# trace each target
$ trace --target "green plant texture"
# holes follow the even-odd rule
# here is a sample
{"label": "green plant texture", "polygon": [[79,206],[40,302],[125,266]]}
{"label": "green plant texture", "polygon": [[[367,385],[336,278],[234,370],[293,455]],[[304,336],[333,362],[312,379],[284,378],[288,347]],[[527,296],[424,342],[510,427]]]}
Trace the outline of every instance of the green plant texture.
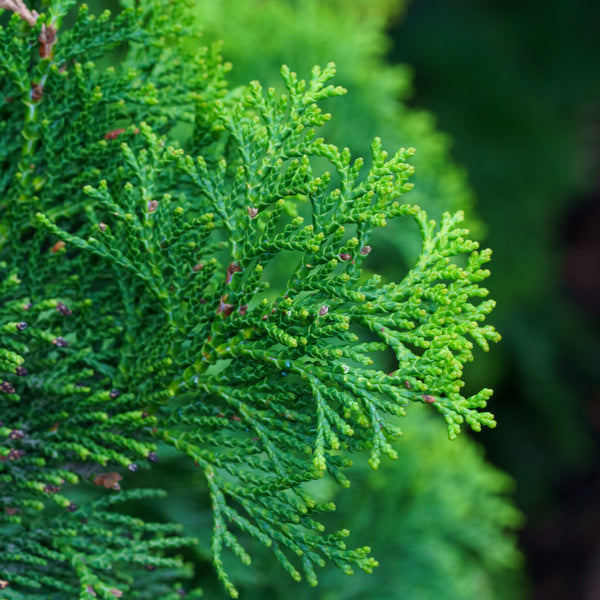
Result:
{"label": "green plant texture", "polygon": [[[352,455],[361,452],[375,470],[385,456],[397,458],[398,419],[416,403],[440,414],[452,439],[465,424],[476,431],[496,423],[485,408],[491,389],[464,396],[462,374],[476,344],[485,350],[500,336],[484,320],[494,306],[482,284],[490,254],[468,238],[461,213],[444,214],[437,225],[417,205],[403,202],[412,186],[411,148],[388,155],[377,138],[366,162],[316,136],[329,117],[318,105],[345,92],[331,82],[335,67],[313,68],[307,81],[282,68],[283,94],[257,83],[229,90],[217,47],[199,47],[186,2],[124,1],[119,15],[95,14],[71,0],[39,3],[39,14],[18,0],[4,0],[0,44],[0,485],[0,587],[4,598],[175,598],[200,596],[183,553],[200,542],[172,522],[146,522],[131,514],[134,503],[155,503],[165,492],[136,485],[136,473],[175,452],[201,473],[211,503],[212,531],[188,532],[209,538],[214,569],[230,597],[239,595],[226,567],[229,552],[248,565],[252,559],[243,542],[265,546],[293,578],[317,584],[317,569],[331,562],[343,572],[371,571],[377,564],[368,547],[347,548],[345,525],[330,532],[323,523],[335,505],[311,497],[311,484],[330,479],[347,488]],[[397,283],[370,273],[369,263],[377,253],[375,232],[395,220],[409,221],[421,238],[420,256]],[[393,362],[393,371],[380,369],[384,355]]]}
{"label": "green plant texture", "polygon": [[[452,160],[449,138],[435,127],[435,117],[429,112],[409,106],[412,93],[412,71],[405,65],[392,65],[384,59],[391,43],[385,32],[390,23],[400,19],[406,8],[403,0],[356,0],[350,3],[333,0],[261,0],[260,11],[253,0],[194,0],[196,20],[206,39],[215,42],[222,40],[224,57],[232,63],[231,80],[239,84],[256,79],[280,89],[280,64],[294,65],[295,69],[308,72],[313,65],[335,61],[338,76],[349,93],[336,102],[332,120],[325,125],[326,138],[339,146],[347,146],[357,156],[368,156],[373,137],[382,136],[385,149],[391,152],[401,146],[414,146],[417,151],[411,162],[416,171],[411,181],[415,184],[411,202],[419,205],[433,218],[439,220],[444,212],[465,211],[467,225],[476,240],[485,229],[473,211],[474,197],[463,169]],[[395,220],[379,233],[381,247],[390,258],[389,265],[378,260],[377,270],[391,278],[395,277],[392,265],[409,264],[418,253],[418,241],[402,220]]]}

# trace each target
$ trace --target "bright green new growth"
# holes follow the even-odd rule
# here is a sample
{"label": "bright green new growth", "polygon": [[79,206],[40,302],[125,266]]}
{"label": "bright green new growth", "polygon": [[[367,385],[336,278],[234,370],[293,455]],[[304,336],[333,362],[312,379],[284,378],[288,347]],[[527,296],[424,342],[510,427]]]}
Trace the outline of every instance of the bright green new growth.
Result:
{"label": "bright green new growth", "polygon": [[[396,458],[397,419],[412,402],[422,403],[441,413],[453,438],[464,422],[476,430],[495,421],[483,409],[492,391],[486,389],[465,399],[461,372],[476,343],[485,350],[499,335],[482,321],[494,306],[481,286],[490,252],[479,252],[460,225],[462,215],[445,215],[439,227],[401,197],[409,191],[411,148],[388,158],[376,139],[368,167],[315,135],[329,117],[317,104],[344,91],[329,84],[335,68],[314,69],[307,83],[284,67],[285,96],[254,83],[244,90],[227,91],[223,67],[213,50],[190,51],[179,23],[185,22],[185,7],[149,1],[111,20],[108,14],[94,19],[84,6],[71,29],[57,30],[73,2],[54,2],[48,16],[40,16],[33,27],[15,15],[0,33],[0,319],[1,337],[0,518],[0,580],[5,598],[178,598],[178,586],[163,581],[186,576],[186,565],[168,549],[194,544],[194,539],[177,537],[175,525],[148,524],[105,508],[113,503],[160,493],[150,490],[119,491],[143,461],[155,462],[166,444],[194,462],[206,478],[213,509],[212,552],[219,576],[232,597],[238,595],[221,561],[225,546],[247,565],[251,558],[238,540],[241,531],[269,548],[293,578],[317,584],[315,569],[330,561],[349,574],[355,566],[368,572],[376,565],[367,548],[346,549],[346,529],[327,535],[318,515],[335,507],[314,502],[303,484],[328,474],[346,487],[350,453],[365,450],[374,469],[384,454]],[[398,284],[368,274],[368,254],[377,252],[375,232],[393,218],[413,219],[421,233],[422,251],[415,265]],[[90,63],[127,42],[127,56],[115,70]],[[392,374],[375,367],[382,353],[392,351],[397,364]],[[273,275],[274,265],[290,274],[285,286]],[[90,483],[113,491],[99,499]],[[173,140],[183,127],[186,138]]]}

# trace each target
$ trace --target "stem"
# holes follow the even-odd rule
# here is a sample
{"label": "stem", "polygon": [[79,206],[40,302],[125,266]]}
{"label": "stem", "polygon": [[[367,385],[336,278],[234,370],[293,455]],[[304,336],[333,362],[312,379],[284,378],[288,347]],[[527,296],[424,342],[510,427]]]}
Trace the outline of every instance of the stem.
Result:
{"label": "stem", "polygon": [[[61,20],[57,15],[52,15],[48,24],[43,24],[38,40],[40,44],[39,53],[42,60],[40,66],[41,76],[39,81],[32,81],[27,99],[24,103],[26,108],[23,131],[26,142],[23,147],[19,164],[19,171],[21,175],[21,184],[24,189],[33,186],[35,191],[39,191],[43,184],[43,178],[38,182],[33,181],[34,166],[31,162],[35,153],[40,136],[38,124],[39,116],[39,106],[43,97],[43,92],[50,70],[54,63],[52,59],[54,46],[57,38],[56,34]],[[35,11],[31,12],[19,1],[19,10],[12,9],[31,25],[35,25],[39,16]],[[24,194],[20,196],[20,201],[26,201],[28,197]]]}

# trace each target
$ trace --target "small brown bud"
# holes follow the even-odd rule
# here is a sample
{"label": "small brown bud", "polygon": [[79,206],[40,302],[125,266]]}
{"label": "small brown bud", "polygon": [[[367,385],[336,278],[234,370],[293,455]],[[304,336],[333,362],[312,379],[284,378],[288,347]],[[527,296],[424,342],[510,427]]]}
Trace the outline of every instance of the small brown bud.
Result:
{"label": "small brown bud", "polygon": [[12,448],[9,452],[8,457],[8,459],[12,461],[20,459],[25,453],[23,450],[20,450]]}
{"label": "small brown bud", "polygon": [[158,201],[154,200],[150,200],[147,205],[148,211],[150,213],[154,212],[158,207]]}
{"label": "small brown bud", "polygon": [[0,590],[4,590],[5,589],[9,586],[9,582],[5,580],[1,579],[0,580]]}
{"label": "small brown bud", "polygon": [[91,585],[88,585],[86,589],[86,592],[90,594],[95,597],[97,597],[97,595],[94,589]]}
{"label": "small brown bud", "polygon": [[125,129],[121,128],[107,132],[104,136],[104,139],[109,140],[113,140],[120,136],[120,135],[126,131]]}
{"label": "small brown bud", "polygon": [[100,231],[104,233],[106,230],[107,225],[103,222],[100,222],[98,226],[99,226]]}
{"label": "small brown bud", "polygon": [[351,260],[352,256],[350,254],[346,253],[341,253],[339,256],[340,260],[344,261],[348,261]]}
{"label": "small brown bud", "polygon": [[54,244],[50,251],[51,253],[55,254],[61,250],[65,248],[66,244],[64,241],[60,240]]}
{"label": "small brown bud", "polygon": [[234,309],[234,306],[225,302],[227,298],[227,294],[221,297],[219,306],[217,310],[217,315],[222,313],[224,318],[230,316]]}
{"label": "small brown bud", "polygon": [[120,490],[121,488],[118,481],[122,480],[122,476],[118,473],[115,472],[99,473],[93,480],[94,485],[102,486],[108,489]]}
{"label": "small brown bud", "polygon": [[318,312],[319,316],[325,316],[329,311],[329,307],[325,305],[321,306]]}
{"label": "small brown bud", "polygon": [[111,399],[115,399],[119,397],[120,395],[120,391],[117,389],[112,389],[109,393],[109,398]]}
{"label": "small brown bud", "polygon": [[248,308],[248,305],[246,304],[240,307],[238,311],[240,315],[244,316],[247,312]]}
{"label": "small brown bud", "polygon": [[58,347],[66,347],[68,346],[68,342],[63,338],[59,336],[59,337],[52,339],[52,343]]}
{"label": "small brown bud", "polygon": [[146,564],[144,567],[147,571],[152,572],[156,570],[156,566],[151,564]]}
{"label": "small brown bud", "polygon": [[41,58],[51,58],[53,53],[52,52],[52,48],[56,40],[56,29],[50,25],[47,26],[43,24],[38,40],[40,43],[39,50],[39,54]]}
{"label": "small brown bud", "polygon": [[138,468],[138,465],[134,463],[132,463],[127,466],[127,467],[130,472],[136,472]]}
{"label": "small brown bud", "polygon": [[155,452],[150,452],[147,458],[149,462],[155,463],[158,462],[158,457]]}
{"label": "small brown bud", "polygon": [[14,507],[5,506],[4,509],[5,513],[9,516],[13,516],[18,513],[18,508]]}
{"label": "small brown bud", "polygon": [[17,323],[16,327],[18,331],[23,331],[28,327],[28,323],[26,322],[21,322]]}
{"label": "small brown bud", "polygon": [[15,430],[17,429],[10,431],[9,437],[10,439],[17,440],[24,439],[25,435],[22,430]]}
{"label": "small brown bud", "polygon": [[16,366],[16,375],[21,376],[26,376],[28,372],[26,368],[22,366],[18,366],[17,368]]}
{"label": "small brown bud", "polygon": [[227,271],[226,282],[228,285],[231,281],[234,273],[237,272],[241,272],[242,270],[237,263],[230,263],[228,266]]}
{"label": "small brown bud", "polygon": [[123,592],[122,591],[115,588],[111,588],[109,591],[110,595],[111,594],[116,598],[120,598],[123,596]]}
{"label": "small brown bud", "polygon": [[360,255],[364,256],[368,255],[371,251],[372,250],[371,246],[365,245],[367,246],[363,246],[360,251]]}
{"label": "small brown bud", "polygon": [[406,389],[412,389],[412,387],[409,381],[408,380],[404,382],[404,385]]}
{"label": "small brown bud", "polygon": [[15,390],[13,386],[8,382],[2,382],[0,385],[0,391],[6,394],[11,394],[15,393]]}
{"label": "small brown bud", "polygon": [[62,315],[64,316],[68,316],[72,314],[72,310],[67,307],[64,303],[60,302],[58,302],[56,306],[56,310]]}
{"label": "small brown bud", "polygon": [[436,398],[430,395],[424,394],[426,395],[422,395],[422,398],[425,403],[432,404],[432,403],[436,402]]}
{"label": "small brown bud", "polygon": [[75,503],[71,502],[66,508],[66,510],[70,512],[74,512],[77,510],[77,506]]}
{"label": "small brown bud", "polygon": [[204,267],[205,266],[204,263],[200,262],[201,263],[197,263],[192,269],[193,272],[197,272],[201,271]]}
{"label": "small brown bud", "polygon": [[31,303],[27,303],[23,305],[22,304],[22,309],[24,310],[28,310],[34,305]]}
{"label": "small brown bud", "polygon": [[60,487],[56,485],[52,484],[48,484],[44,487],[43,491],[49,494],[59,493]]}
{"label": "small brown bud", "polygon": [[34,101],[38,101],[42,99],[43,95],[44,86],[40,84],[34,83],[32,81],[31,88],[31,99]]}
{"label": "small brown bud", "polygon": [[258,209],[254,207],[247,207],[248,214],[251,219],[255,218],[258,214]]}

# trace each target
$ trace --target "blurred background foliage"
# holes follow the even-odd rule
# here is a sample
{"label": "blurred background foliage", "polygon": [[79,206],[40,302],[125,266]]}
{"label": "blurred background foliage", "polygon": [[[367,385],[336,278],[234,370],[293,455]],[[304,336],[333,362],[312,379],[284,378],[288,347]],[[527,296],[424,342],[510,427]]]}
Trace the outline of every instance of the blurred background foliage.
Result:
{"label": "blurred background foliage", "polygon": [[[318,492],[337,501],[339,523],[354,523],[353,539],[371,544],[382,565],[373,576],[346,578],[326,569],[316,590],[296,585],[265,556],[255,562],[257,569],[241,568],[235,572],[245,598],[289,597],[341,600],[357,598],[533,598],[594,600],[600,596],[600,465],[598,449],[600,424],[600,180],[598,175],[600,140],[600,4],[595,0],[549,0],[544,3],[510,0],[241,0],[195,0],[202,43],[223,40],[223,56],[233,64],[232,87],[255,79],[278,88],[280,67],[283,62],[306,78],[311,65],[337,62],[337,82],[348,89],[348,95],[325,106],[335,115],[324,134],[333,142],[366,157],[373,136],[381,136],[387,149],[416,146],[414,189],[408,198],[437,218],[443,211],[465,210],[471,231],[495,252],[488,286],[499,305],[491,319],[503,335],[503,342],[486,355],[479,354],[468,375],[474,389],[486,384],[497,390],[491,404],[500,424],[496,430],[450,443],[427,415],[416,411],[403,420],[405,435],[398,447],[401,459],[374,473],[358,464],[353,488],[340,492],[324,483]],[[190,485],[200,485],[189,467],[165,462],[163,476],[176,481],[180,491],[160,508],[198,531],[209,526],[209,513],[200,494],[189,495]],[[402,276],[414,252],[414,237],[394,223],[373,254],[372,268],[396,279]],[[517,502],[527,519],[520,538],[525,557],[526,585],[518,569],[519,557],[509,531],[521,518],[505,498],[512,481],[482,458],[481,441],[490,460],[513,477]],[[194,558],[208,598],[223,597],[209,566],[209,539]]]}
{"label": "blurred background foliage", "polygon": [[550,0],[544,4],[511,0],[414,0],[402,21],[389,26],[395,44],[389,60],[410,64],[414,70],[415,103],[431,110],[454,141],[453,156],[466,167],[477,198],[477,213],[489,227],[485,243],[494,249],[490,293],[499,303],[493,317],[505,340],[474,366],[473,381],[483,376],[496,390],[493,406],[500,426],[482,436],[490,458],[516,478],[518,501],[529,521],[521,537],[534,587],[533,597],[546,600],[565,598],[600,599],[600,472],[599,455],[600,423],[600,116],[600,3],[589,0]]}

